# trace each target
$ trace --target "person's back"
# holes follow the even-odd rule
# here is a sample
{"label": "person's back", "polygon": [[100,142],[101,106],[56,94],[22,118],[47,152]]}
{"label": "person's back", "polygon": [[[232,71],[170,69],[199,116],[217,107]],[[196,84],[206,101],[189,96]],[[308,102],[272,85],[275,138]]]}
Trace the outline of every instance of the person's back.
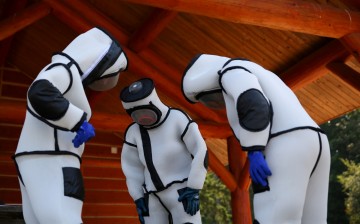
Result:
{"label": "person's back", "polygon": [[240,60],[235,60],[236,63],[239,64],[248,70],[257,77],[262,89],[267,97],[270,101],[274,112],[272,124],[271,133],[282,131],[296,127],[305,126],[319,127],[308,114],[302,106],[297,97],[294,93],[277,75],[270,71],[255,63],[250,61]]}

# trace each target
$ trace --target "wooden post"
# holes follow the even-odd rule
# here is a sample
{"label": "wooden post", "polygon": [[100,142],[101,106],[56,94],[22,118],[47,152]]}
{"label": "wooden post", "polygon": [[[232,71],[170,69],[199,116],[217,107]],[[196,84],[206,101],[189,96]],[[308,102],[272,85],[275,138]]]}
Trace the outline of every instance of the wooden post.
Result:
{"label": "wooden post", "polygon": [[[251,208],[249,190],[250,180],[248,170],[247,155],[242,149],[236,138],[232,136],[227,139],[228,151],[228,156],[230,172],[232,173],[238,185],[237,189],[231,193],[231,200],[232,214],[233,224],[252,224]],[[241,183],[241,187],[239,187],[239,183]]]}

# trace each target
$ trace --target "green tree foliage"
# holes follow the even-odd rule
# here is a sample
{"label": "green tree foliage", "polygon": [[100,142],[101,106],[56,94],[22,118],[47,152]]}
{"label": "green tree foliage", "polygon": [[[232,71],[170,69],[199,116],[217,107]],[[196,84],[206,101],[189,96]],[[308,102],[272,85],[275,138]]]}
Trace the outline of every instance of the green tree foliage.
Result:
{"label": "green tree foliage", "polygon": [[208,174],[206,180],[200,194],[200,208],[202,219],[203,224],[232,224],[231,205],[231,197],[230,192],[217,176],[213,172]]}
{"label": "green tree foliage", "polygon": [[343,190],[342,186],[337,177],[347,170],[346,166],[342,161],[342,159],[348,159],[358,163],[360,160],[360,138],[357,136],[360,136],[360,110],[356,110],[352,112],[324,124],[320,126],[327,134],[330,142],[331,152],[331,165],[329,189],[328,216],[328,224],[336,224],[340,223],[345,224],[350,222],[346,214],[345,201],[346,196],[347,196]]}
{"label": "green tree foliage", "polygon": [[359,224],[360,222],[360,163],[356,163],[353,161],[345,159],[340,160],[344,163],[347,168],[348,169],[341,174],[343,175],[339,175],[338,178],[343,187],[344,191],[346,192],[347,198],[345,199],[345,203],[346,211],[349,216],[350,222],[350,224]]}

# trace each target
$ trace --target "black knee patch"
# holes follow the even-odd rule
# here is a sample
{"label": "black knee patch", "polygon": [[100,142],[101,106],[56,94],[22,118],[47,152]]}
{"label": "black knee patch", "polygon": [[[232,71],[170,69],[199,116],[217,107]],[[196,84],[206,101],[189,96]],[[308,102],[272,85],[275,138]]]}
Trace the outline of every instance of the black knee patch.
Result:
{"label": "black knee patch", "polygon": [[64,195],[78,199],[82,201],[84,200],[85,194],[84,188],[83,179],[80,169],[71,167],[63,167],[62,170],[63,170],[64,186]]}
{"label": "black knee patch", "polygon": [[267,180],[266,179],[267,185],[268,186],[263,186],[260,184],[258,184],[254,182],[252,182],[252,186],[254,194],[259,193],[265,192],[266,191],[270,191],[270,188]]}

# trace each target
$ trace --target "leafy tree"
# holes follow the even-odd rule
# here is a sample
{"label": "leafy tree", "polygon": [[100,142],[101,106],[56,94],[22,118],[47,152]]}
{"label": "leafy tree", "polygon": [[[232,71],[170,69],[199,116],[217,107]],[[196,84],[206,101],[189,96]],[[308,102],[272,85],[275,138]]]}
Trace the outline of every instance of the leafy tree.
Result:
{"label": "leafy tree", "polygon": [[350,222],[350,224],[355,224],[360,223],[360,163],[356,163],[353,161],[345,159],[340,160],[344,163],[347,168],[347,170],[342,173],[343,174],[338,176],[339,182],[342,184],[343,188],[347,195],[347,197],[345,200],[346,211],[349,216]]}
{"label": "leafy tree", "polygon": [[336,224],[341,223],[343,224],[350,223],[346,214],[345,201],[346,195],[337,177],[348,169],[341,159],[348,159],[356,162],[360,162],[360,140],[358,137],[360,134],[360,110],[355,110],[355,111],[321,125],[321,128],[327,133],[330,143],[332,159],[331,160],[330,183],[329,182],[328,223],[331,224]]}
{"label": "leafy tree", "polygon": [[231,197],[230,192],[218,177],[212,172],[210,174],[209,172],[205,181],[204,186],[200,194],[200,207],[202,218],[202,224],[232,224],[231,205]]}

